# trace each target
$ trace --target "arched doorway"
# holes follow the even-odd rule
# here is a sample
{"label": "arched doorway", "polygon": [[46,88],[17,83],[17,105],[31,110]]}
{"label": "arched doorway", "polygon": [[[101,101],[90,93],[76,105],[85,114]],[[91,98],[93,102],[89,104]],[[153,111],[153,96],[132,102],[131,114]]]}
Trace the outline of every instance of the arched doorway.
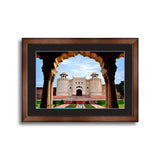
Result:
{"label": "arched doorway", "polygon": [[76,96],[82,96],[82,90],[78,89],[76,92]]}

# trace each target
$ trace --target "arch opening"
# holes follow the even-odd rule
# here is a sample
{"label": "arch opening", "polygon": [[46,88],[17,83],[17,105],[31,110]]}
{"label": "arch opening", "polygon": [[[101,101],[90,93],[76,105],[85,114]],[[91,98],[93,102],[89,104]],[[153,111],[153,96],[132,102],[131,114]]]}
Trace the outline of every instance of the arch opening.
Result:
{"label": "arch opening", "polygon": [[80,89],[79,88],[76,92],[76,96],[82,96],[82,90]]}
{"label": "arch opening", "polygon": [[[104,77],[105,81],[105,85],[107,81],[108,82],[108,76],[109,78],[112,75],[111,72],[115,72],[116,70],[115,68],[115,71],[110,70],[111,67],[110,66],[108,71],[107,72],[108,66],[110,65],[111,66],[115,67],[114,66],[114,62],[113,64],[108,61],[106,62],[110,64],[106,66],[105,63],[107,58],[102,56],[103,57],[97,56],[99,55],[97,54],[102,55],[98,53],[94,53],[86,51],[85,52],[79,51],[81,52],[72,52],[62,53],[61,51],[61,55],[55,58],[52,64],[53,67],[50,68],[52,68],[51,72],[53,76],[54,74],[53,83],[55,78],[55,77],[58,71],[57,68],[58,70],[59,63],[63,62],[63,60],[68,59],[75,56],[80,54],[81,55],[84,57],[87,57],[93,59],[100,64],[102,76],[102,80]],[[113,105],[112,104],[113,98],[112,100],[113,94],[112,96],[114,89],[114,81],[111,79],[113,79],[112,76],[109,82],[113,82],[111,83],[113,84],[109,83],[108,84],[109,88],[110,89],[106,89],[106,96],[108,92],[108,96],[106,97],[110,98],[110,103],[111,109]],[[79,89],[75,91],[77,96],[82,96],[82,91],[83,90]],[[91,87],[86,86],[88,87],[84,87],[84,88],[91,89],[95,88],[90,86]],[[121,55],[115,59],[122,57],[124,56],[122,55]],[[48,83],[51,87],[52,82],[51,80],[51,84],[49,83]],[[51,95],[53,94],[50,94],[50,97],[54,98]],[[96,77],[93,76],[95,81]],[[48,93],[51,92],[53,91],[48,91]],[[61,77],[64,79],[65,79],[65,77]],[[97,85],[93,85],[91,86],[95,86]],[[52,102],[52,98],[50,101]],[[51,103],[51,105],[49,104],[51,107],[52,105]],[[82,82],[81,82],[82,84],[84,83]],[[45,96],[48,97],[48,96],[49,95]],[[46,87],[47,89],[47,84]],[[108,103],[106,106],[107,107]],[[53,88],[52,86],[51,88]],[[72,91],[71,89],[70,91]],[[47,100],[48,102],[48,99]]]}
{"label": "arch opening", "polygon": [[62,60],[68,59],[72,57],[74,57],[80,54],[81,55],[84,57],[87,57],[93,59],[100,64],[102,74],[104,71],[105,73],[104,69],[104,65],[105,65],[104,61],[102,57],[97,55],[98,54],[93,52],[87,51],[68,51],[70,52],[65,52],[63,53],[55,59],[54,65],[56,72],[57,70],[56,74],[58,72],[57,69],[57,68],[59,64],[60,63],[64,61]]}

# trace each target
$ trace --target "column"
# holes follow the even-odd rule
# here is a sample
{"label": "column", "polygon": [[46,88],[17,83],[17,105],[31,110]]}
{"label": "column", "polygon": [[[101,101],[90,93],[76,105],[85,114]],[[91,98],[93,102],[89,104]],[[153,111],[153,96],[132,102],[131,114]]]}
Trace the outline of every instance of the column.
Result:
{"label": "column", "polygon": [[108,55],[110,56],[106,56],[105,59],[106,67],[107,71],[108,85],[108,108],[119,108],[116,95],[115,84],[115,73],[117,68],[115,63],[116,61],[116,57],[113,56],[115,55]]}
{"label": "column", "polygon": [[105,87],[106,101],[106,108],[109,108],[108,103],[108,80],[106,72],[103,76],[105,81],[105,86],[107,87]]}
{"label": "column", "polygon": [[55,76],[54,74],[51,79],[50,90],[50,108],[53,108],[53,84]]}
{"label": "column", "polygon": [[51,92],[50,94],[51,90],[51,79],[53,75],[52,73],[53,63],[51,59],[47,58],[43,58],[43,65],[42,69],[44,77],[43,91],[42,96],[40,108],[50,108],[51,103],[49,102],[51,101],[50,97],[52,96],[50,96]]}

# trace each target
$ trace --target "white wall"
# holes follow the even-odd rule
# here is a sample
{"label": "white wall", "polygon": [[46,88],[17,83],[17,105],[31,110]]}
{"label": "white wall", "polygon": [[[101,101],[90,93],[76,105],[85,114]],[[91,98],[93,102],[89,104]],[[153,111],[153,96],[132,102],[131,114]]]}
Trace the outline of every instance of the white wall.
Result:
{"label": "white wall", "polygon": [[[119,160],[152,159],[156,160],[160,159],[159,149],[160,139],[160,84],[160,28],[159,17],[160,13],[158,0],[146,1],[142,1],[114,0],[110,1],[102,0],[97,1],[85,0],[76,1],[72,0],[56,0],[58,1],[48,0],[44,1],[38,0],[29,0],[27,1],[17,0],[0,1],[0,56],[1,54],[0,65],[1,76],[0,83],[1,96],[0,132],[0,159],[5,160],[9,160],[13,159],[20,160],[44,160],[48,160],[52,159],[57,160],[80,160],[84,159],[93,160]],[[139,37],[139,123],[24,123],[20,123],[21,105],[21,37],[115,37]]]}

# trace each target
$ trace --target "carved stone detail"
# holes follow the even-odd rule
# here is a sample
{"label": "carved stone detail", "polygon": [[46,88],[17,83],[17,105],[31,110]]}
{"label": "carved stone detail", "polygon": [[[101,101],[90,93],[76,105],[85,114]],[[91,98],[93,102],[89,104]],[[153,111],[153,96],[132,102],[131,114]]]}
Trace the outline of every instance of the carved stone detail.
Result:
{"label": "carved stone detail", "polygon": [[42,96],[40,108],[52,108],[53,104],[52,106],[53,102],[53,96],[51,96],[53,93],[53,84],[54,78],[52,77],[55,77],[56,73],[56,71],[54,65],[54,60],[51,58],[45,57],[47,58],[43,58],[43,65],[42,69],[44,77],[43,91]]}

